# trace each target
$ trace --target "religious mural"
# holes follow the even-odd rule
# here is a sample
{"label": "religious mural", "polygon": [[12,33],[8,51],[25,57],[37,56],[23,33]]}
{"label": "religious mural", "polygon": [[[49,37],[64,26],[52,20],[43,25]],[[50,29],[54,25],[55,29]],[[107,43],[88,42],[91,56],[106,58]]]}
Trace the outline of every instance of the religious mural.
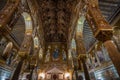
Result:
{"label": "religious mural", "polygon": [[61,44],[56,44],[58,45],[54,44],[48,44],[46,50],[45,54],[45,58],[43,59],[45,59],[45,63],[51,61],[49,60],[54,61],[67,61],[67,55],[66,51],[65,46]]}
{"label": "religious mural", "polygon": [[58,47],[56,45],[55,48],[53,52],[53,60],[58,60],[60,52],[59,51]]}

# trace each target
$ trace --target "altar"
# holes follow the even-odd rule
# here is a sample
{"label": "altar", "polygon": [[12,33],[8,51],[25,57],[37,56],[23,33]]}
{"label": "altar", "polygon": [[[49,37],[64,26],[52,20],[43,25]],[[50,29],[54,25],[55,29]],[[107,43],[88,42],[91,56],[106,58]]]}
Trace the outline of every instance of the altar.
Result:
{"label": "altar", "polygon": [[[59,69],[59,68],[54,67],[54,68],[51,69],[41,75],[39,75],[39,80],[70,80],[70,74],[64,71]],[[43,76],[44,74],[44,78]]]}
{"label": "altar", "polygon": [[49,43],[47,44],[46,45],[45,52],[43,56],[43,63],[40,64],[41,68],[38,70],[40,70],[39,73],[40,71],[39,79],[42,80],[69,80],[71,79],[70,75],[71,77],[70,73],[71,75],[71,71],[68,70],[68,66],[69,67],[67,63],[69,62],[67,62],[68,56],[67,50],[66,48],[66,44],[58,43]]}
{"label": "altar", "polygon": [[45,79],[48,80],[64,80],[64,72],[55,67],[54,68],[50,70],[45,73]]}

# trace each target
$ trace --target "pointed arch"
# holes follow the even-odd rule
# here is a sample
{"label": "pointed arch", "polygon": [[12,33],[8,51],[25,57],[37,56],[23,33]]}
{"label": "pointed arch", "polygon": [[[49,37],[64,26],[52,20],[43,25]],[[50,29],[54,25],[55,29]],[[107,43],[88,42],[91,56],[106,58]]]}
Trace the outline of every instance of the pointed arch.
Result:
{"label": "pointed arch", "polygon": [[31,14],[29,14],[25,12],[23,12],[22,15],[24,17],[25,23],[25,34],[30,35],[31,35],[33,30],[32,25],[32,19],[30,15]]}

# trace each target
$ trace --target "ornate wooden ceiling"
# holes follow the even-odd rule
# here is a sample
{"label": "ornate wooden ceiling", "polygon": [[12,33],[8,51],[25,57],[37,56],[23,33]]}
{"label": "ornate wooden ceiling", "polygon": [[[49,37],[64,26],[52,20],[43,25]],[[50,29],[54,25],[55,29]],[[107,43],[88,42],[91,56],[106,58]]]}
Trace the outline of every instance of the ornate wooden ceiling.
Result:
{"label": "ornate wooden ceiling", "polygon": [[75,7],[75,6],[77,3],[77,1],[75,0],[38,0],[39,5],[40,9],[40,13],[42,17],[42,23],[45,35],[45,40],[48,42],[66,42],[68,38],[68,28],[71,26],[69,26],[70,24],[72,12]]}
{"label": "ornate wooden ceiling", "polygon": [[[40,16],[42,20],[42,22],[41,23],[44,30],[44,35],[46,42],[66,42],[68,38],[69,28],[72,21],[74,17],[73,15],[75,15],[74,12],[74,10],[76,6],[80,0],[36,0],[34,1],[38,1],[37,2],[39,6],[39,10]],[[102,12],[105,17],[108,21],[111,21],[118,10],[119,8],[120,10],[120,0],[99,0],[99,5]],[[83,32],[85,44],[87,48],[88,49],[95,41],[94,37],[93,36],[89,26],[85,23],[84,30],[84,34]],[[6,3],[7,0],[0,0],[0,9],[2,9]],[[15,31],[13,32],[17,32],[20,30],[18,29],[14,29]],[[14,33],[13,35],[17,36],[19,36]],[[17,28],[19,27],[14,27]]]}

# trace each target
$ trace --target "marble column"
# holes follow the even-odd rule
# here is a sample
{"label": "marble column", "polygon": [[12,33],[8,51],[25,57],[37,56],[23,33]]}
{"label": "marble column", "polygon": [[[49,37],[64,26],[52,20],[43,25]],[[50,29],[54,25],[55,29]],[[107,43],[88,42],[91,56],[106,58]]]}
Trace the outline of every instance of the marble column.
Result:
{"label": "marble column", "polygon": [[82,55],[86,56],[86,52],[85,47],[83,41],[82,35],[76,35],[76,41],[77,51],[79,55],[78,58],[79,56],[83,66],[82,67],[83,71],[84,69],[85,78],[86,80],[90,80],[89,73],[88,68],[87,70],[87,65],[85,63],[86,61],[82,59],[81,60],[81,55],[84,56]]}
{"label": "marble column", "polygon": [[26,59],[30,52],[30,49],[32,40],[31,35],[25,35],[25,37],[22,44],[18,53],[18,57],[16,57],[20,59],[15,61],[19,61],[18,62],[17,66],[12,76],[11,80],[18,80],[20,72],[21,72],[23,63],[25,59]]}
{"label": "marble column", "polygon": [[82,59],[83,66],[85,77],[86,80],[90,80],[89,72],[87,68],[87,66],[84,59],[83,61]]}
{"label": "marble column", "polygon": [[21,59],[18,63],[14,72],[13,71],[13,75],[11,79],[12,80],[18,80],[19,78],[19,77],[22,67],[24,60],[25,59]]}
{"label": "marble column", "polygon": [[120,61],[120,53],[117,48],[114,42],[110,40],[105,42],[104,41],[104,45],[107,50],[110,57],[119,75],[120,77],[120,63],[119,65]]}
{"label": "marble column", "polygon": [[95,52],[94,50],[95,56],[97,60],[98,65],[101,66],[101,64],[98,56],[97,53],[98,50],[97,49],[98,46],[96,44],[95,48]]}
{"label": "marble column", "polygon": [[82,63],[83,67],[82,65],[85,77],[85,80],[90,80],[89,72],[87,68],[86,61],[86,57],[87,59],[86,55],[82,54],[84,55],[80,55],[80,59]]}
{"label": "marble column", "polygon": [[78,78],[78,75],[77,66],[74,66],[74,69],[76,80],[80,80]]}
{"label": "marble column", "polygon": [[29,80],[32,80],[32,77],[34,68],[30,70],[30,75]]}

